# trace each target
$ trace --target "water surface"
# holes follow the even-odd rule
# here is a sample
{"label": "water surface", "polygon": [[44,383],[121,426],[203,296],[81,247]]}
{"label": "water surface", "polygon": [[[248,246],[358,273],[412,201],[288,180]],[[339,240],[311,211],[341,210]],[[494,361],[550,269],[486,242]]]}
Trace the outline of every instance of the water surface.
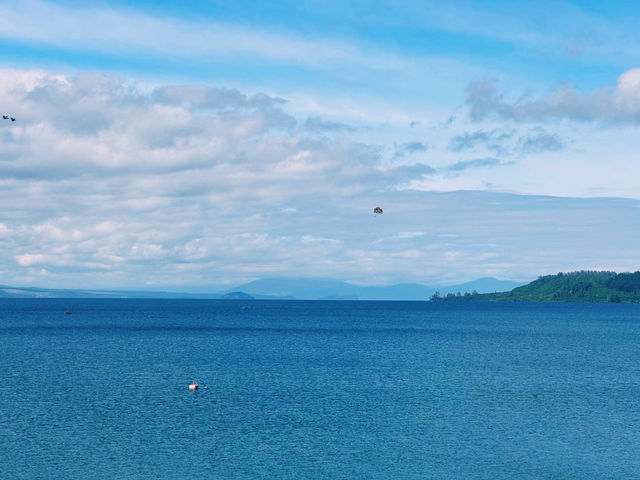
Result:
{"label": "water surface", "polygon": [[[185,479],[341,479],[640,479],[640,306],[599,304],[256,301],[2,299],[0,305],[0,479]],[[209,388],[190,393],[187,386],[194,379]]]}

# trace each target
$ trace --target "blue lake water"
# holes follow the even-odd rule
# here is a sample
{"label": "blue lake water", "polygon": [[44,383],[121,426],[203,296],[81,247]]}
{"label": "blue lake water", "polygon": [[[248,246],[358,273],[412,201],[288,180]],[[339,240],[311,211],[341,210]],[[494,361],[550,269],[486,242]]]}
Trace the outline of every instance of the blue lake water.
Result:
{"label": "blue lake water", "polygon": [[[606,479],[640,479],[640,306],[603,304],[254,301],[1,299],[0,304],[0,479]],[[187,385],[194,379],[209,388],[191,392]]]}

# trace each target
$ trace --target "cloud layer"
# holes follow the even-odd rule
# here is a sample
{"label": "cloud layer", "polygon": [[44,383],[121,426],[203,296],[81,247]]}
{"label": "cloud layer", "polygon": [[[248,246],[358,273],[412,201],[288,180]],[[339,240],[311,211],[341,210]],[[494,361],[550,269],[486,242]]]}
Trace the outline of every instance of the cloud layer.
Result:
{"label": "cloud layer", "polygon": [[[293,2],[157,3],[124,1],[53,2],[45,0],[24,0],[0,4],[0,66],[13,68],[0,71],[0,108],[18,120],[0,122],[0,282],[52,286],[211,288],[216,285],[238,283],[269,274],[327,276],[364,283],[403,281],[453,283],[487,275],[523,280],[569,268],[634,269],[638,251],[627,239],[637,238],[637,201],[565,197],[639,197],[637,162],[640,92],[637,16],[631,9],[586,9],[572,1],[531,4],[448,2],[414,2],[344,5],[338,2],[310,5]],[[371,209],[383,205],[386,214],[374,219]]]}
{"label": "cloud layer", "polygon": [[[340,242],[322,229],[297,231],[301,207],[316,222],[339,212],[342,204],[360,195],[367,198],[434,171],[424,164],[394,166],[384,162],[377,148],[339,136],[325,136],[330,131],[342,132],[343,128],[316,118],[311,124],[321,135],[308,134],[310,122],[299,121],[284,111],[285,100],[262,94],[247,95],[236,90],[193,85],[163,86],[145,92],[111,77],[98,75],[56,76],[42,72],[0,71],[0,102],[19,121],[2,124],[0,163],[3,250],[2,273],[18,271],[14,283],[54,281],[64,272],[76,271],[79,278],[100,273],[98,283],[137,282],[195,283],[195,277],[205,275],[209,284],[301,267],[313,257],[327,259],[327,250],[340,251]],[[142,271],[156,271],[151,281]],[[361,212],[368,218],[369,204]],[[306,261],[292,261],[297,254]]]}
{"label": "cloud layer", "polygon": [[466,101],[470,109],[470,115],[473,120],[479,121],[492,116],[504,119],[524,122],[525,121],[569,120],[582,122],[619,123],[636,124],[640,122],[640,69],[630,69],[619,76],[615,87],[603,87],[581,93],[572,86],[566,86],[540,98],[531,98],[509,99],[499,91],[496,81],[488,80],[472,82],[467,89]]}
{"label": "cloud layer", "polygon": [[[565,139],[545,125],[464,124],[462,130],[452,115],[445,132],[436,121],[434,130],[413,124],[404,141],[362,140],[367,128],[315,115],[292,115],[286,97],[197,84],[140,86],[114,77],[97,74],[59,75],[41,71],[0,70],[0,106],[18,121],[0,123],[0,284],[109,288],[162,288],[209,291],[269,275],[331,277],[370,285],[398,282],[453,283],[487,275],[524,281],[551,270],[582,268],[634,269],[636,247],[631,241],[639,204],[635,200],[571,199],[462,191],[436,194],[433,190],[495,189],[496,178],[502,191],[527,183],[534,162],[539,163],[540,178],[549,184],[549,155],[564,155],[568,149]],[[386,214],[376,218],[371,210],[381,204]],[[633,91],[632,76],[621,82]],[[580,158],[582,171],[588,173],[588,165]],[[567,177],[556,180],[565,188]]]}

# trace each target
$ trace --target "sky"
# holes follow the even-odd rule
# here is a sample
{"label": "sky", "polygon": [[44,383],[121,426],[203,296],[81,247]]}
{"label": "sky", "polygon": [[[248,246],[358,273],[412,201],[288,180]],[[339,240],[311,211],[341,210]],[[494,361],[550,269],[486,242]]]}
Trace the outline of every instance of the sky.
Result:
{"label": "sky", "polygon": [[406,282],[448,286],[485,276],[528,282],[540,275],[583,269],[636,271],[640,254],[640,48],[640,5],[636,2],[573,1],[422,1],[280,2],[19,0],[0,4],[0,113],[17,118],[0,122],[0,284],[62,288],[143,289],[201,292],[221,290],[263,277],[329,278],[364,285],[385,285]]}

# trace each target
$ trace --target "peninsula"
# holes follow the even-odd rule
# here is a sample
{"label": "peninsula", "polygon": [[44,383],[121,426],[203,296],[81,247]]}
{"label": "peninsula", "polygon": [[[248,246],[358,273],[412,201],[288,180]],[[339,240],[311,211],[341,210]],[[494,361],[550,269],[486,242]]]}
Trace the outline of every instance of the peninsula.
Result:
{"label": "peninsula", "polygon": [[625,303],[640,303],[640,270],[633,273],[618,273],[610,271],[576,271],[573,272],[542,276],[529,284],[515,288],[510,291],[480,294],[475,292],[449,292],[442,296],[437,292],[431,297],[432,301],[527,301],[552,302],[602,302]]}

